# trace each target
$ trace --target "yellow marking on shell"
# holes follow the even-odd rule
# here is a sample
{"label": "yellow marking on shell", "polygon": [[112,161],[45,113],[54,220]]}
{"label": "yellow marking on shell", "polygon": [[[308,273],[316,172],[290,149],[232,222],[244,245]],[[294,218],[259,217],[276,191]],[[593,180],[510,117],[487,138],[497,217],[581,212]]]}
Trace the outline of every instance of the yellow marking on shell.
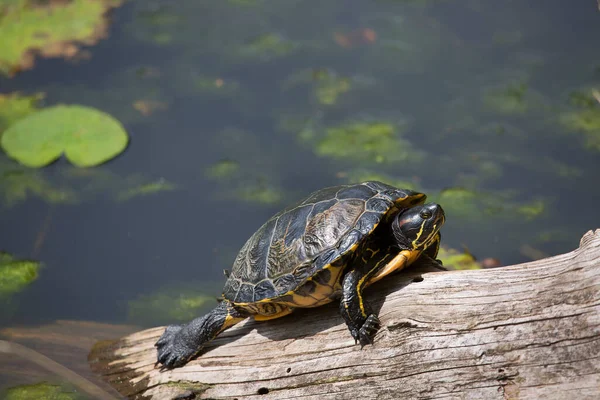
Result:
{"label": "yellow marking on shell", "polygon": [[[343,267],[329,264],[322,269],[328,269],[332,272],[330,278],[326,284],[316,283],[317,285],[315,292],[308,296],[303,296],[294,291],[290,291],[280,297],[292,296],[291,301],[280,301],[274,299],[275,302],[293,307],[308,308],[317,307],[331,302],[334,294],[342,288],[339,281]],[[311,276],[307,281],[313,280]]]}
{"label": "yellow marking on shell", "polygon": [[[284,309],[290,308],[311,308],[320,306],[331,302],[333,295],[341,290],[341,286],[339,280],[344,266],[335,266],[328,264],[322,269],[328,269],[332,272],[329,281],[325,284],[316,283],[317,285],[315,292],[308,296],[299,295],[295,290],[291,290],[278,297],[264,299],[251,303],[235,303],[237,307],[242,307],[251,312],[257,314],[254,318],[261,321],[269,319],[278,318],[284,315],[288,315],[279,312],[272,317],[263,318],[264,316],[260,311],[264,308],[260,307],[265,304],[271,304],[278,308]],[[290,301],[280,299],[292,297]],[[306,281],[313,281],[312,276]]]}
{"label": "yellow marking on shell", "polygon": [[259,314],[254,315],[254,320],[257,321],[264,321],[279,318],[288,315],[293,312],[293,308],[281,306],[280,304],[273,304],[276,305],[279,309],[280,307],[280,311],[274,314],[269,315],[265,315]]}

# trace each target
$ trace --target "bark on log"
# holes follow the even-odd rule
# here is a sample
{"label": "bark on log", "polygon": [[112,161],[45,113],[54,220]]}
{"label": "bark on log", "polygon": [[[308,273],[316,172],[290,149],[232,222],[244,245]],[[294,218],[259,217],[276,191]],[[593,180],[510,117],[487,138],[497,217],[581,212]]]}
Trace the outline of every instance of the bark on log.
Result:
{"label": "bark on log", "polygon": [[154,368],[156,357],[154,344],[164,328],[155,328],[132,334],[109,345],[97,346],[89,357],[94,370],[102,374],[121,394],[134,398],[168,399],[175,398],[249,398],[272,399],[307,398],[330,399],[399,399],[403,398],[470,399],[571,399],[600,398],[600,229],[583,236],[579,249],[569,253],[533,262],[495,269],[422,273],[411,269],[369,287],[367,298],[379,311],[382,327],[373,344],[362,349],[355,345],[334,305],[311,310],[300,310],[282,319],[264,322],[247,321],[222,334],[198,358],[182,368],[164,372]]}

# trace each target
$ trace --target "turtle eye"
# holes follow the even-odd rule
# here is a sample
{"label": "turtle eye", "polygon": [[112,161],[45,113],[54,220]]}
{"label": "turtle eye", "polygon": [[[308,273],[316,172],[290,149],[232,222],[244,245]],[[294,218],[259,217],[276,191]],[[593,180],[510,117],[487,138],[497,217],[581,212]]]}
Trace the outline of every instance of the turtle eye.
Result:
{"label": "turtle eye", "polygon": [[432,213],[430,211],[426,210],[422,210],[420,213],[420,217],[423,219],[429,219],[432,215]]}

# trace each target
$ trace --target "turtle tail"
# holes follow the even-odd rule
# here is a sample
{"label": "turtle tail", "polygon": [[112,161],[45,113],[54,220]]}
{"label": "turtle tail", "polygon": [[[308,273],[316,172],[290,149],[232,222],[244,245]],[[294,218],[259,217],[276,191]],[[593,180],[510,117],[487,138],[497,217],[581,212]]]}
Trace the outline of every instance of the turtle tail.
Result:
{"label": "turtle tail", "polygon": [[183,325],[171,325],[167,327],[162,335],[155,345],[158,353],[157,358],[157,364],[162,364],[162,367],[167,369],[179,367],[184,365],[192,358],[199,353],[206,344],[217,336],[221,332],[248,317],[248,315],[236,309],[231,302],[227,300],[222,300],[218,306],[204,316],[194,319],[190,323]]}

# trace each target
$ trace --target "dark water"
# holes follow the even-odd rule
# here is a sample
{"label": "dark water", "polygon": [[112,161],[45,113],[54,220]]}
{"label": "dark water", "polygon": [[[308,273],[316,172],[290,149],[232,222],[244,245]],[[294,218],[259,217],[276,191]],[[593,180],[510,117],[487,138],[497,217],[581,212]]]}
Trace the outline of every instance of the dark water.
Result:
{"label": "dark water", "polygon": [[[571,102],[573,92],[589,93],[595,86],[600,89],[600,56],[597,51],[600,14],[594,1],[377,1],[373,2],[229,1],[211,3],[192,1],[132,1],[113,12],[109,38],[90,48],[92,58],[75,64],[59,60],[40,60],[34,69],[11,79],[0,78],[0,92],[47,93],[44,104],[75,103],[97,107],[121,119],[132,139],[126,153],[99,168],[123,177],[139,173],[150,179],[164,178],[180,188],[119,203],[101,192],[75,205],[50,205],[34,196],[16,206],[0,210],[0,248],[24,258],[30,257],[45,220],[52,214],[43,244],[36,256],[45,266],[39,279],[14,299],[19,308],[2,325],[36,324],[61,319],[128,322],[128,302],[168,287],[195,283],[216,293],[222,283],[222,268],[229,268],[238,249],[254,230],[281,207],[323,186],[345,183],[368,173],[407,182],[437,198],[448,211],[443,243],[454,248],[465,246],[478,257],[496,257],[506,264],[528,261],[524,243],[549,255],[572,250],[586,230],[600,227],[597,197],[599,193],[600,149],[586,146],[585,133],[569,131],[557,116],[577,109]],[[382,121],[406,126],[402,136],[420,157],[391,163],[321,155],[315,150],[326,128],[359,121]],[[340,94],[334,105],[321,104],[316,96],[315,70],[350,83],[350,90]],[[527,88],[516,110],[495,104],[488,96],[520,86]],[[207,177],[207,169],[225,159],[238,163],[240,169],[230,177]],[[457,187],[475,194],[473,204],[461,200],[445,204],[439,192]],[[280,199],[266,203],[244,200],[241,194],[250,187],[256,194],[272,188]],[[166,103],[166,107],[144,117],[131,105],[141,99]],[[61,161],[44,170],[50,180],[69,165]],[[535,203],[544,210],[529,217],[518,208]],[[251,46],[268,35],[274,46],[261,50]],[[304,139],[301,130],[315,126],[316,138]]]}

